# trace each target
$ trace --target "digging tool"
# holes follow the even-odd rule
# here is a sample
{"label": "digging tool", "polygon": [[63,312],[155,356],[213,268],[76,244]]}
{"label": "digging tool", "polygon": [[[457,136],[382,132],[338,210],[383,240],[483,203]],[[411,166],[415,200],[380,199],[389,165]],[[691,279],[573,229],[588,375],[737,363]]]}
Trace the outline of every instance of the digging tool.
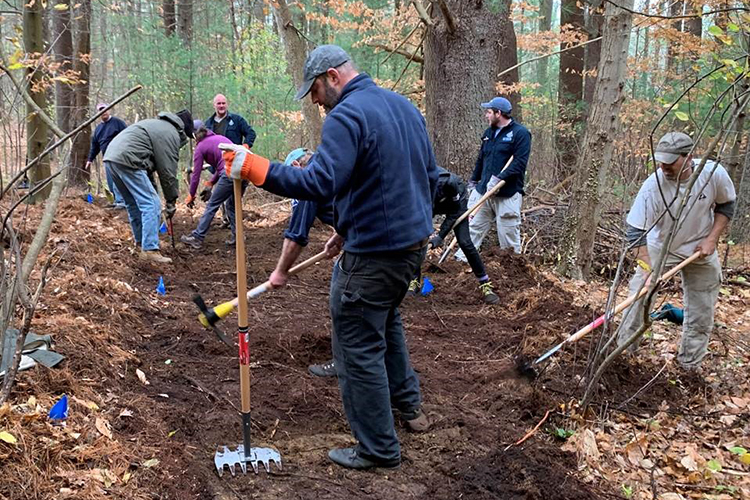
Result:
{"label": "digging tool", "polygon": [[171,237],[172,248],[174,249],[176,248],[175,237],[173,229],[173,222],[171,218],[167,219],[167,225],[168,233]]}
{"label": "digging tool", "polygon": [[[278,468],[282,468],[281,457],[278,451],[272,448],[256,447],[251,447],[250,382],[250,344],[248,324],[248,305],[246,300],[238,302],[238,331],[242,422],[243,436],[243,444],[239,445],[233,450],[226,446],[219,447],[215,454],[214,461],[219,476],[223,476],[224,466],[228,467],[234,477],[237,463],[245,474],[249,463],[253,470],[257,475],[259,464],[263,465],[266,471],[270,473],[270,465],[273,461]],[[246,259],[242,218],[242,203],[241,180],[234,180],[234,192],[236,227],[236,260],[238,297],[247,295]]]}
{"label": "digging tool", "polygon": [[[499,183],[485,193],[478,201],[475,205],[470,208],[458,218],[451,228],[451,231],[466,218],[475,214],[484,202],[492,196],[507,183],[502,179]],[[454,238],[450,245],[445,250],[438,261],[438,264],[443,263],[453,249],[457,242],[457,238]],[[501,172],[505,170],[511,163],[515,157],[511,156],[506,163]]]}
{"label": "digging tool", "polygon": [[192,299],[201,312],[199,318],[202,324],[207,328],[212,329],[219,339],[228,346],[233,348],[234,344],[230,340],[215,324],[221,319],[216,314],[213,309],[209,310],[206,305],[204,300],[199,294],[195,294]]}
{"label": "digging tool", "polygon": [[[240,302],[238,297],[230,301],[222,303],[209,310],[208,310],[204,301],[198,293],[193,298],[200,311],[198,319],[203,326],[207,328],[213,328],[221,338],[223,334],[219,334],[216,324],[230,314]],[[288,273],[291,276],[300,272],[325,259],[327,254],[323,251],[292,267]],[[270,281],[266,281],[247,292],[246,297],[247,300],[257,297],[263,293],[271,290],[272,288]]]}
{"label": "digging tool", "polygon": [[[549,358],[557,352],[566,344],[572,343],[580,339],[592,331],[600,326],[606,321],[611,319],[642,297],[648,292],[649,283],[651,278],[649,277],[639,293],[630,296],[626,299],[618,304],[609,314],[602,315],[564,340],[530,364],[526,363],[519,366],[519,370],[523,373],[532,376],[536,375],[534,366]],[[681,262],[671,270],[665,273],[659,278],[659,282],[668,280],[686,266],[700,257],[700,252],[696,252]]]}

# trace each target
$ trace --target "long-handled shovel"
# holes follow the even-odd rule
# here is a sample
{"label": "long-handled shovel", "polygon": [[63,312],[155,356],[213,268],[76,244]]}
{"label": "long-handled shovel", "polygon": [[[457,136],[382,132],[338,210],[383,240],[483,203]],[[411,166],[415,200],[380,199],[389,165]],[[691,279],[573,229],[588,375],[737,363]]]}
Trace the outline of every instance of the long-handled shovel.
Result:
{"label": "long-handled shovel", "polygon": [[[506,183],[503,179],[499,183],[489,190],[479,199],[475,205],[470,208],[458,218],[451,228],[452,230],[465,219],[475,214],[486,200],[492,196],[503,187]],[[445,250],[438,261],[438,264],[443,263],[453,249],[457,242],[457,238],[454,238],[450,245]],[[511,156],[506,163],[501,172],[507,168],[513,160],[514,156]]]}
{"label": "long-handled shovel", "polygon": [[[238,330],[241,400],[242,423],[243,433],[243,444],[239,445],[233,450],[226,446],[221,447],[216,451],[214,460],[218,475],[222,475],[226,465],[234,477],[235,467],[239,463],[243,473],[247,473],[247,463],[251,466],[257,475],[258,465],[262,463],[266,471],[270,473],[270,463],[275,461],[277,468],[282,469],[281,457],[278,451],[271,448],[251,447],[250,382],[250,356],[248,320],[248,302],[244,300],[238,303]],[[242,297],[247,294],[246,261],[244,238],[244,232],[242,223],[241,180],[234,180],[234,192],[236,227],[236,252],[238,296]]]}
{"label": "long-handled shovel", "polygon": [[[523,366],[519,366],[519,370],[523,373],[534,377],[536,374],[534,366],[549,358],[561,349],[564,345],[572,343],[580,339],[603,324],[607,320],[611,319],[642,297],[647,293],[650,280],[650,276],[648,280],[638,293],[630,296],[626,299],[618,304],[609,314],[602,315],[564,340],[531,363]],[[665,281],[669,279],[686,266],[695,260],[700,256],[700,252],[697,251],[660,277],[659,281]]]}
{"label": "long-handled shovel", "polygon": [[[198,319],[203,326],[210,329],[217,329],[216,324],[230,314],[237,306],[240,301],[238,297],[218,305],[213,308],[208,309],[202,297],[197,293],[193,298],[194,303],[198,306],[200,312]],[[295,275],[304,270],[325,259],[327,254],[323,251],[292,267],[288,273],[290,276]],[[246,299],[249,300],[257,297],[263,293],[272,289],[270,281],[266,281],[246,293]],[[220,330],[216,332],[220,339],[224,340],[223,335]]]}

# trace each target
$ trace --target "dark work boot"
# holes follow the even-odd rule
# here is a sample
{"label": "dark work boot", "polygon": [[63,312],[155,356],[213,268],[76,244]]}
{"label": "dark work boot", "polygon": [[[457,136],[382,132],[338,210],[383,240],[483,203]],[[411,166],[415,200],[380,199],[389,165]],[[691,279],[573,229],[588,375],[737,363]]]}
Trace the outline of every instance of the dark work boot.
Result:
{"label": "dark work boot", "polygon": [[328,457],[335,463],[344,467],[354,469],[368,469],[377,467],[384,468],[398,468],[400,465],[400,459],[378,462],[365,458],[359,455],[356,449],[352,448],[341,448],[329,450]]}
{"label": "dark work boot", "polygon": [[181,235],[180,241],[191,247],[195,249],[202,249],[202,240],[199,239],[192,235]]}
{"label": "dark work boot", "polygon": [[408,429],[415,432],[425,432],[429,430],[431,424],[426,414],[419,408],[410,412],[401,412],[401,416],[405,422]]}
{"label": "dark work boot", "polygon": [[498,296],[494,293],[493,288],[491,281],[480,282],[479,288],[483,296],[483,299],[486,304],[497,304],[500,300]]}
{"label": "dark work boot", "polygon": [[308,369],[309,373],[314,376],[321,377],[332,377],[337,376],[335,361],[332,359],[327,362],[320,364],[309,365]]}

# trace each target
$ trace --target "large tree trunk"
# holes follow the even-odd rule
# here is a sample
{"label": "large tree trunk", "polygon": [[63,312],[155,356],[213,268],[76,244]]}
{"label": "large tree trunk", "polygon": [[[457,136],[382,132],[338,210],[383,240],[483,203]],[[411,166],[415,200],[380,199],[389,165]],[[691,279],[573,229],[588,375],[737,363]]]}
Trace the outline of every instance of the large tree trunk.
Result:
{"label": "large tree trunk", "polygon": [[[538,32],[541,33],[551,30],[551,21],[553,5],[553,0],[540,0],[540,6],[538,26]],[[547,83],[549,57],[545,57],[538,62],[537,69],[537,81],[543,85]]]}
{"label": "large tree trunk", "polygon": [[[76,21],[75,54],[74,66],[79,75],[80,81],[75,87],[75,107],[72,117],[71,129],[81,125],[88,117],[89,110],[90,72],[90,57],[91,0],[78,0],[78,7],[76,11]],[[71,163],[73,167],[69,181],[78,186],[86,186],[91,179],[91,172],[85,168],[91,137],[91,130],[88,126],[75,136],[71,153]]]}
{"label": "large tree trunk", "polygon": [[[684,30],[699,40],[702,38],[702,17],[699,16],[694,18],[689,18],[684,20]],[[699,1],[692,2],[688,0],[685,4],[685,14],[701,14],[704,5]],[[698,51],[690,52],[690,58],[695,61],[699,59],[700,55]]]}
{"label": "large tree trunk", "polygon": [[[592,266],[594,241],[600,213],[600,205],[619,127],[619,113],[622,102],[632,21],[632,14],[608,2],[605,11],[604,37],[602,41],[602,55],[594,98],[594,104],[588,119],[582,150],[576,169],[576,189],[565,221],[562,245],[562,258],[557,270],[563,274],[579,278],[588,278]],[[623,0],[620,4],[627,9],[632,9],[634,0]]]}
{"label": "large tree trunk", "polygon": [[[585,51],[583,46],[560,53],[558,100],[561,125],[560,132],[556,140],[556,144],[565,175],[575,165],[578,154],[576,127],[581,117],[579,103],[583,98],[583,75]],[[560,15],[560,24],[579,32],[584,32],[584,14],[580,3],[576,0],[562,0]],[[567,48],[570,44],[561,44],[561,49]]]}
{"label": "large tree trunk", "polygon": [[[57,72],[59,76],[73,68],[73,28],[71,20],[71,8],[68,3],[56,2],[52,7],[53,19],[53,30],[55,62],[59,65]],[[75,103],[74,87],[69,83],[58,80],[55,83],[55,108],[56,122],[59,128],[66,132],[71,131],[71,117]]]}
{"label": "large tree trunk", "polygon": [[186,46],[190,46],[192,42],[193,30],[193,0],[178,0],[178,10],[177,14],[178,20],[178,29],[183,42]]}
{"label": "large tree trunk", "polygon": [[[499,8],[500,22],[498,34],[497,51],[498,74],[518,64],[517,43],[516,35],[513,24],[510,18],[511,10],[511,0],[506,0],[500,4]],[[513,109],[512,113],[515,119],[520,122],[522,121],[521,96],[520,92],[515,92],[507,93],[504,92],[500,93],[511,101]],[[507,85],[512,85],[519,82],[519,69],[515,68],[507,73],[500,77],[500,83]]]}
{"label": "large tree trunk", "polygon": [[485,102],[495,95],[496,74],[500,65],[497,59],[500,52],[496,46],[504,47],[509,53],[512,49],[508,40],[498,39],[506,30],[498,30],[498,26],[505,26],[507,10],[502,8],[502,14],[482,1],[446,0],[447,17],[435,3],[432,20],[433,26],[428,25],[424,48],[424,69],[426,118],[438,164],[467,177],[472,170],[479,146],[481,134],[486,125],[480,103]]}
{"label": "large tree trunk", "polygon": [[162,16],[164,25],[165,33],[167,37],[174,35],[177,22],[176,19],[176,15],[175,0],[163,0],[162,5]]}
{"label": "large tree trunk", "polygon": [[[308,51],[306,41],[300,37],[294,26],[291,13],[285,0],[277,0],[272,4],[279,34],[284,44],[287,62],[287,70],[291,77],[296,89],[302,85],[303,77],[303,67]],[[316,148],[320,141],[322,122],[319,109],[308,96],[302,100],[302,110],[307,133],[302,136],[301,146]]]}
{"label": "large tree trunk", "polygon": [[[41,1],[24,3],[23,18],[23,32],[24,46],[27,53],[39,55],[44,54],[44,8]],[[27,120],[26,124],[27,142],[27,160],[32,160],[41,154],[47,145],[49,128],[31,105],[27,104]],[[28,79],[28,91],[36,105],[43,110],[47,108],[46,91],[39,88],[43,76],[33,67],[29,67],[27,71]],[[49,155],[36,166],[30,170],[28,175],[31,187],[48,178],[51,174],[50,170]],[[46,199],[49,195],[50,187],[48,186],[29,199],[32,203]]]}

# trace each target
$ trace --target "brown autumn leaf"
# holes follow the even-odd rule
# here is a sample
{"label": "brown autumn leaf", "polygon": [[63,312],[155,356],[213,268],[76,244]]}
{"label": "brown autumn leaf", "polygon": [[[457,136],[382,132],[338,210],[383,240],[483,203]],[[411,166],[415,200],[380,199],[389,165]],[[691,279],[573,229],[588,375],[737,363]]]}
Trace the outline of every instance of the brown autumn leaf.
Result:
{"label": "brown autumn leaf", "polygon": [[111,440],[113,437],[111,429],[109,423],[104,419],[100,417],[96,417],[95,426],[100,433],[104,436]]}

